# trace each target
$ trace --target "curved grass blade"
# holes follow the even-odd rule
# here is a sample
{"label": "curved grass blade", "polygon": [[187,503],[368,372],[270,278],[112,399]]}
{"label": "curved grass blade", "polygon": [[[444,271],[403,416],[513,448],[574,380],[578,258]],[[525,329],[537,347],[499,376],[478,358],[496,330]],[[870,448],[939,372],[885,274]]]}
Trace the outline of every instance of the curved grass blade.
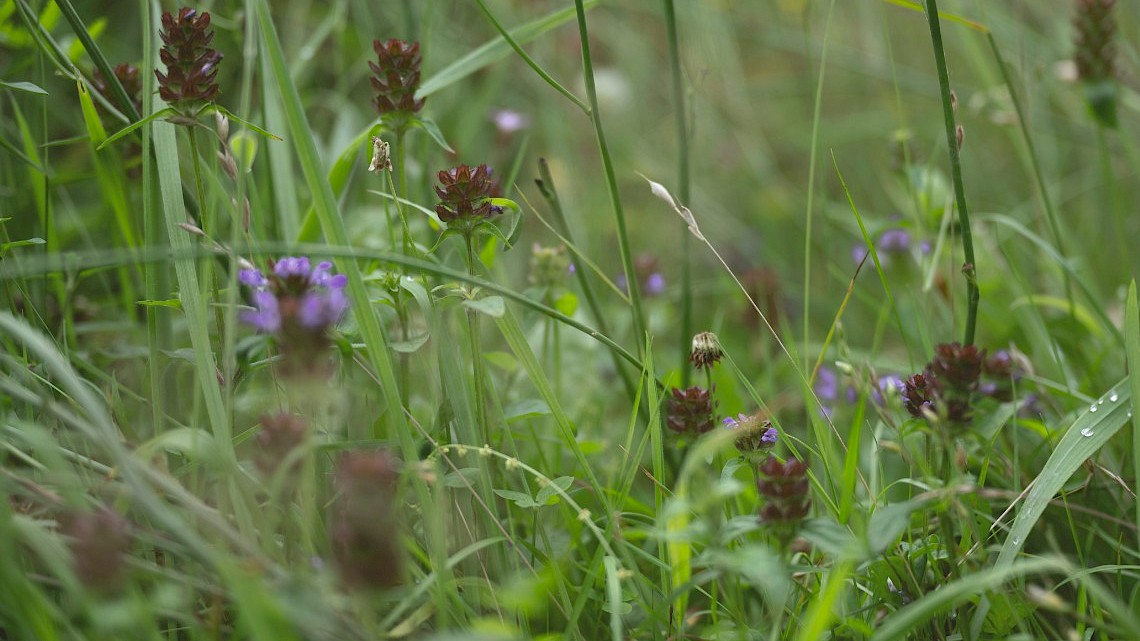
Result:
{"label": "curved grass blade", "polygon": [[995,589],[1011,579],[1031,574],[1039,574],[1054,571],[1063,573],[1069,569],[1069,565],[1056,559],[1040,558],[1024,560],[1006,567],[1000,566],[980,571],[939,587],[886,619],[871,638],[871,641],[893,641],[905,638],[937,614],[984,592]]}
{"label": "curved grass blade", "polygon": [[1057,444],[1053,453],[1031,486],[1021,508],[1012,525],[995,564],[996,568],[1007,568],[1012,565],[1017,554],[1021,549],[1028,535],[1050,502],[1063,485],[1082,464],[1114,436],[1119,429],[1129,420],[1132,392],[1130,381],[1126,378],[1115,385],[1077,418]]}
{"label": "curved grass blade", "polygon": [[[422,98],[430,95],[457,82],[483,68],[507,56],[513,49],[504,37],[499,36],[472,51],[445,68],[423,81],[417,94],[417,98]],[[525,43],[574,18],[576,12],[572,7],[555,12],[507,32],[516,44]],[[599,0],[591,0],[586,3],[587,8],[592,8],[598,4]]]}

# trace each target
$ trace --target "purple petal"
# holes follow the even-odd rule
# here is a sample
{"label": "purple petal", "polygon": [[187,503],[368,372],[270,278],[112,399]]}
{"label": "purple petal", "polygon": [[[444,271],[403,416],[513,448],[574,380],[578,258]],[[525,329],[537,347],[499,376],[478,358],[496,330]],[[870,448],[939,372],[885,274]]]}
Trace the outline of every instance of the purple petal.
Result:
{"label": "purple petal", "polygon": [[648,277],[645,285],[646,293],[652,295],[659,295],[665,292],[666,284],[665,280],[662,274],[655,272]]}
{"label": "purple petal", "polygon": [[821,367],[819,371],[815,386],[815,391],[821,400],[833,401],[838,398],[838,378],[834,370],[828,367]]}
{"label": "purple petal", "polygon": [[254,269],[244,269],[239,274],[239,280],[241,283],[251,287],[264,287],[269,283],[261,271]]}
{"label": "purple petal", "polygon": [[909,251],[910,243],[910,235],[905,229],[891,229],[886,231],[880,236],[878,244],[879,250],[888,253],[904,253]]}

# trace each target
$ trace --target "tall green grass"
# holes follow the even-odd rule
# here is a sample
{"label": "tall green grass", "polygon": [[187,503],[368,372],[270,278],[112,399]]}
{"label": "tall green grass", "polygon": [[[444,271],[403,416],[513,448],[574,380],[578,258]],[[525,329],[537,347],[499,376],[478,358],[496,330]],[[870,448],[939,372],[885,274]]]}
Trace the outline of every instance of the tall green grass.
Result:
{"label": "tall green grass", "polygon": [[[1136,88],[1121,82],[1119,129],[1100,129],[1068,74],[1073,3],[758,0],[752,3],[446,2],[210,3],[222,94],[231,136],[220,141],[212,111],[192,123],[164,118],[156,84],[161,12],[178,8],[145,0],[111,10],[97,3],[9,1],[0,12],[0,489],[0,639],[942,639],[1140,638],[1140,440],[1133,426],[1140,345],[1130,211],[1139,169]],[[331,376],[299,380],[284,373],[281,347],[240,321],[251,300],[238,272],[297,254],[334,262],[351,309],[330,340]],[[969,425],[911,416],[889,379],[918,373],[940,343],[960,341],[1010,353],[1017,373],[1008,400],[975,399]],[[339,567],[346,453],[393,452],[396,482],[372,495],[392,511],[378,525],[402,564],[396,588],[355,590]],[[808,518],[784,528],[760,517],[771,488],[719,419],[743,414],[779,429],[775,457],[807,459]],[[419,40],[424,54],[422,126],[394,131],[370,107],[372,39]],[[494,166],[506,211],[489,233],[441,238],[434,175],[459,163]],[[308,427],[304,441],[265,474],[264,414],[299,415]],[[678,434],[674,389],[712,388],[714,430]],[[1133,78],[1140,24],[1122,5],[1116,9],[1118,66]],[[693,333],[716,331],[726,357],[706,373],[686,361]],[[120,559],[110,529],[90,536],[74,524],[104,508],[118,516],[131,541]],[[395,174],[367,172],[374,134],[395,145]],[[119,61],[141,67],[141,112],[112,73]],[[563,246],[573,270],[545,273],[534,245]],[[83,565],[120,563],[126,581],[99,590]],[[496,127],[500,110],[518,112],[523,129]],[[225,173],[227,148],[240,171]]]}

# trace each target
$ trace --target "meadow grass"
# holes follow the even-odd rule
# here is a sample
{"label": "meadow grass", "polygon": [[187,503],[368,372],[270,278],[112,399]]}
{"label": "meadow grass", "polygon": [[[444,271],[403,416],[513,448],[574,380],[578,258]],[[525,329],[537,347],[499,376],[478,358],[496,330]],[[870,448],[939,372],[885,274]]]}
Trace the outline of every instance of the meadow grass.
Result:
{"label": "meadow grass", "polygon": [[[0,9],[0,489],[0,639],[603,639],[1140,640],[1140,445],[1131,418],[1140,396],[1136,251],[1138,16],[1108,0],[989,3],[965,0],[676,0],[212,2],[186,13],[158,3],[7,0]],[[173,62],[172,38],[198,59]]]}

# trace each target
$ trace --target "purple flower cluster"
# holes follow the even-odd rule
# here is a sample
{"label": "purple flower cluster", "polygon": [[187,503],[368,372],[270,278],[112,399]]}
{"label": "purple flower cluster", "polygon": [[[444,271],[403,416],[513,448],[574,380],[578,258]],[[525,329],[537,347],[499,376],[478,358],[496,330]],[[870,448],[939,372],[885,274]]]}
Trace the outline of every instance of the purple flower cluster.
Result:
{"label": "purple flower cluster", "polygon": [[735,445],[745,458],[755,463],[778,443],[779,432],[768,420],[762,420],[762,416],[749,416],[742,413],[735,417],[727,417],[722,420],[724,429],[731,431],[735,434]]}
{"label": "purple flower cluster", "polygon": [[[849,405],[855,404],[859,398],[859,389],[851,382],[841,385],[838,373],[831,368],[824,366],[819,369],[813,389],[823,405],[822,412],[825,416],[830,417],[838,401],[843,400]],[[891,395],[901,393],[904,386],[902,378],[896,375],[884,375],[875,379],[870,391],[872,401],[879,406],[884,406]]]}
{"label": "purple flower cluster", "polygon": [[278,334],[296,331],[320,334],[340,321],[349,305],[344,290],[347,280],[345,274],[335,275],[331,273],[332,263],[325,261],[313,267],[308,257],[285,257],[271,264],[271,270],[267,274],[255,269],[242,270],[239,281],[253,289],[255,309],[242,313],[241,320],[263,332]]}

